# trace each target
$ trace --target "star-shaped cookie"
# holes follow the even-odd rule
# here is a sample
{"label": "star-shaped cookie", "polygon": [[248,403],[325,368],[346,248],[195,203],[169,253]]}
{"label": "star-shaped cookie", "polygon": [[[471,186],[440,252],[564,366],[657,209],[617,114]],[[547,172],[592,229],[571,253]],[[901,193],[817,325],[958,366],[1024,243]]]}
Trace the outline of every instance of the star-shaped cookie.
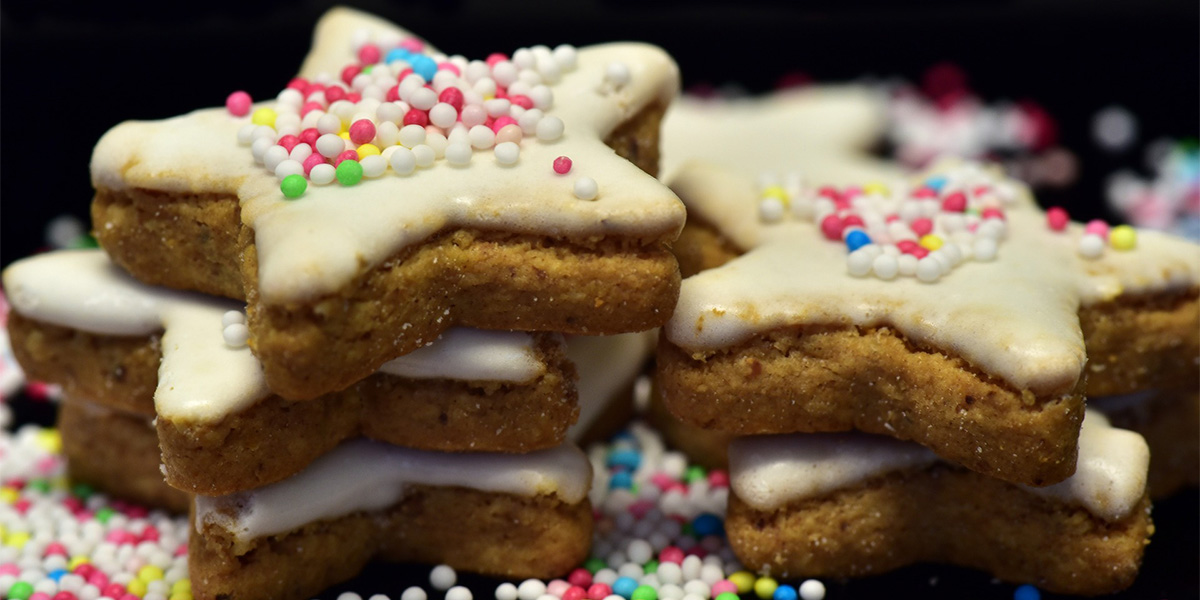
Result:
{"label": "star-shaped cookie", "polygon": [[[94,228],[104,249],[142,281],[247,299],[251,346],[263,364],[270,389],[286,398],[303,399],[348,386],[390,359],[416,349],[455,323],[485,328],[600,333],[645,330],[667,319],[677,294],[678,268],[667,247],[682,226],[684,212],[675,195],[655,180],[657,119],[679,86],[676,66],[662,50],[642,44],[612,44],[580,49],[535,47],[477,62],[438,53],[407,32],[376,18],[337,8],[322,18],[300,80],[274,100],[249,107],[231,96],[229,109],[210,109],[159,122],[129,122],[112,129],[96,146],[91,167],[97,194],[93,207]],[[299,167],[304,191],[297,196],[286,180]],[[307,152],[295,152],[309,129],[320,135]],[[338,180],[322,185],[332,168]]]}

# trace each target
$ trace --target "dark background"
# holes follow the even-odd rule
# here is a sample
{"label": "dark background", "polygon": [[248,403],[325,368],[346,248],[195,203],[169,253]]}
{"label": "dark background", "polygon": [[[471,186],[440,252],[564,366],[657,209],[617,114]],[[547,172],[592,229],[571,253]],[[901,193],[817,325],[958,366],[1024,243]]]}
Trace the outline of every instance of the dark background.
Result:
{"label": "dark background", "polygon": [[[1057,120],[1060,143],[1079,156],[1080,180],[1069,188],[1043,191],[1043,203],[1065,205],[1076,218],[1116,218],[1103,205],[1103,178],[1120,167],[1142,168],[1144,144],[1159,137],[1195,138],[1200,127],[1200,3],[1193,1],[894,2],[851,0],[794,3],[765,1],[691,2],[578,1],[513,3],[478,0],[394,4],[376,1],[348,2],[401,24],[446,51],[476,58],[537,43],[582,45],[619,39],[645,40],[663,46],[680,62],[685,86],[739,84],[751,91],[769,91],[783,75],[800,70],[819,82],[843,81],[870,75],[918,80],[931,65],[950,60],[968,73],[970,86],[986,101],[1033,99]],[[298,67],[308,47],[311,29],[328,2],[180,3],[187,11],[161,4],[7,1],[0,6],[0,260],[4,265],[43,246],[45,223],[67,212],[85,220],[91,193],[87,166],[92,146],[103,132],[122,120],[163,118],[222,102],[231,90],[246,89],[256,99],[274,97]],[[1155,506],[1158,529],[1138,583],[1122,598],[1200,598],[1198,498],[1194,491]],[[886,577],[829,585],[828,598],[1012,598],[1013,585],[992,583],[987,575],[950,568],[918,566]],[[1116,154],[1099,148],[1090,136],[1092,115],[1113,103],[1127,108],[1139,119],[1139,137],[1132,148]],[[365,596],[381,592],[397,598],[406,585],[428,585],[427,568],[378,567],[347,587]],[[18,398],[14,405],[19,420],[48,416],[48,409]],[[493,583],[474,579],[478,599],[490,600]]]}

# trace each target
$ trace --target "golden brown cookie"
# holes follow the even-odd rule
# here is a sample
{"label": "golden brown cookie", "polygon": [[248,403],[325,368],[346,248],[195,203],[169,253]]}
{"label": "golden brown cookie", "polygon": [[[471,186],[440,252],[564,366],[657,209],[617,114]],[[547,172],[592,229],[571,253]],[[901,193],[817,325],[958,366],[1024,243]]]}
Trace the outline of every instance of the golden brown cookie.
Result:
{"label": "golden brown cookie", "polygon": [[[95,149],[91,166],[96,195],[92,213],[96,237],[117,263],[144,282],[232,297],[247,302],[251,343],[273,392],[290,399],[306,399],[348,387],[393,358],[415,350],[453,325],[494,329],[609,334],[651,329],[668,319],[678,293],[678,267],[668,248],[683,224],[684,210],[669,189],[656,181],[658,121],[679,86],[676,66],[662,50],[641,44],[614,44],[581,49],[523,49],[495,73],[489,64],[448,58],[394,25],[347,9],[334,9],[322,19],[300,77],[308,87],[320,72],[338,76],[349,63],[357,68],[354,35],[365,35],[382,57],[401,50],[391,62],[381,60],[349,90],[284,91],[277,100],[246,108],[199,111],[163,122],[127,122],[106,133]],[[456,64],[441,74],[466,89],[449,103],[432,96],[420,74],[403,71],[409,60],[433,68],[438,60]],[[280,179],[290,173],[305,190],[294,198],[285,195]],[[337,156],[352,149],[354,155],[344,167]],[[472,73],[466,81],[451,75],[455,70]],[[492,118],[496,131],[474,120]],[[358,104],[334,96],[359,95]]]}

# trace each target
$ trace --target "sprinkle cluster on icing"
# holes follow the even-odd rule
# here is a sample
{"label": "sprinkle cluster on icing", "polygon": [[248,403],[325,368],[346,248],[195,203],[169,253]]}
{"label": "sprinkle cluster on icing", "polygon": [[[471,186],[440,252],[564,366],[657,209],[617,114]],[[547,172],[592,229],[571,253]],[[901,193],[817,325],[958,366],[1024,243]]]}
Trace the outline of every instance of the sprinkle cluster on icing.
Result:
{"label": "sprinkle cluster on icing", "polygon": [[1012,186],[975,164],[964,164],[924,179],[917,185],[872,183],[840,189],[829,185],[814,189],[794,174],[781,181],[770,174],[760,177],[759,217],[766,223],[779,223],[787,219],[797,219],[817,224],[826,240],[845,244],[848,252],[846,259],[848,274],[858,277],[872,275],[885,281],[899,277],[914,277],[923,282],[934,282],[966,260],[993,261],[1006,235],[1005,207],[1015,202],[1016,192]]}
{"label": "sprinkle cluster on icing", "polygon": [[[494,105],[493,125],[524,110],[519,117],[531,122],[542,111],[530,134],[521,129],[519,157],[513,165],[485,159],[473,147],[465,156],[470,166],[456,166],[450,158],[436,168],[416,168],[410,175],[382,175],[354,186],[308,186],[302,201],[291,201],[280,194],[280,181],[235,144],[247,117],[233,117],[226,108],[200,111],[159,122],[127,122],[108,132],[93,151],[92,182],[101,189],[146,188],[168,192],[238,195],[243,222],[253,229],[259,258],[259,289],[264,302],[301,301],[338,290],[365,269],[449,226],[502,229],[519,233],[570,236],[618,235],[651,240],[670,238],[682,226],[684,212],[675,195],[635,165],[619,157],[603,141],[619,125],[654,103],[666,103],[677,92],[678,70],[664,51],[642,44],[612,44],[579,49],[570,70],[561,69],[552,49],[548,57],[541,49],[520,53],[520,63],[533,59],[533,69],[510,61],[464,62],[449,56],[444,62],[452,66],[435,72],[431,78],[472,84],[466,91],[454,86],[439,91],[418,83],[392,83],[423,107],[420,97],[460,89],[465,102],[479,93],[485,109]],[[359,120],[375,122],[375,137],[359,146],[390,142],[393,167],[397,157],[450,149],[450,135],[460,149],[472,130],[458,120],[448,130],[407,129],[390,120],[409,102],[399,97],[389,102],[384,89],[369,72],[355,75],[345,92],[363,94],[369,88],[383,89],[382,100],[364,95],[359,104],[330,99],[331,89],[342,89],[335,78],[307,95],[328,104],[301,117],[305,93],[289,87],[282,99],[256,105],[256,110],[274,110],[276,127],[254,126],[276,156],[287,148],[278,144],[289,134],[298,138],[286,160],[300,147],[304,119],[334,121],[348,133]],[[314,46],[299,75],[312,85],[320,73],[337,73],[369,43],[385,48],[413,37],[395,26],[347,9],[334,9],[319,22]],[[524,71],[526,90],[514,79],[504,90],[509,97],[485,99],[496,68]],[[401,58],[390,64],[383,51],[378,75],[399,79]],[[427,64],[440,55],[411,50],[403,62]],[[553,169],[557,157],[568,156],[574,165],[565,175]],[[513,103],[514,95],[545,103],[546,110]],[[303,96],[295,116],[279,119],[286,106]],[[537,129],[554,125],[554,135],[537,138]],[[558,53],[564,64],[572,65],[568,49]],[[559,69],[552,83],[540,71]],[[356,77],[364,92],[353,92]]]}
{"label": "sprinkle cluster on icing", "polygon": [[[413,483],[435,486],[458,486],[485,491],[526,496],[553,495],[568,505],[578,503],[587,496],[592,472],[586,456],[577,448],[567,445],[526,454],[479,453],[467,454],[421,451],[364,440],[355,440],[345,444],[316,460],[303,471],[283,481],[249,491],[216,498],[197,496],[195,506],[197,528],[209,524],[225,527],[240,541],[289,531],[309,522],[341,516],[355,512],[379,510],[391,506],[403,498],[407,486]],[[238,506],[236,515],[220,510],[224,506]]]}
{"label": "sprinkle cluster on icing", "polygon": [[1069,224],[1065,233],[1052,231],[1028,194],[1014,183],[1016,198],[1004,208],[1005,241],[990,265],[968,260],[931,285],[908,277],[886,282],[875,277],[854,277],[846,272],[846,246],[827,241],[815,223],[791,218],[764,224],[756,209],[761,194],[753,179],[724,171],[719,166],[696,163],[685,168],[672,184],[694,217],[712,225],[744,254],[720,267],[685,279],[676,311],[664,330],[669,341],[690,352],[709,352],[729,348],[765,331],[806,324],[895,328],[913,342],[941,349],[1017,386],[1040,394],[1067,393],[1076,385],[1086,359],[1078,318],[1079,307],[1112,300],[1120,296],[1188,290],[1200,282],[1200,246],[1154,232],[1139,232],[1136,252],[1109,252],[1099,259],[1081,258],[1076,249],[1083,225]]}
{"label": "sprinkle cluster on icing", "polygon": [[[940,460],[935,454],[916,444],[860,433],[796,434],[740,438],[731,443],[729,451],[732,490],[746,503],[759,510],[773,510],[795,500],[816,497],[855,485],[875,476],[904,469],[925,467]],[[1020,486],[1028,492],[1081,506],[1097,517],[1111,521],[1121,519],[1135,507],[1144,495],[1150,452],[1144,439],[1135,432],[1113,428],[1107,418],[1097,411],[1088,410],[1080,433],[1078,465],[1074,474],[1060,483],[1042,488]]]}
{"label": "sprinkle cluster on icing", "polygon": [[[4,271],[4,283],[17,312],[32,319],[102,335],[145,336],[162,331],[162,360],[155,400],[159,416],[180,421],[213,421],[248,407],[269,394],[260,364],[247,346],[229,343],[230,328],[238,323],[242,308],[230,301],[147,286],[136,281],[119,269],[99,249],[47,253],[18,261]],[[544,373],[547,366],[538,359],[530,336],[526,333],[451,329],[427,346],[385,364],[379,371],[413,379],[442,378],[473,381],[529,382]]]}

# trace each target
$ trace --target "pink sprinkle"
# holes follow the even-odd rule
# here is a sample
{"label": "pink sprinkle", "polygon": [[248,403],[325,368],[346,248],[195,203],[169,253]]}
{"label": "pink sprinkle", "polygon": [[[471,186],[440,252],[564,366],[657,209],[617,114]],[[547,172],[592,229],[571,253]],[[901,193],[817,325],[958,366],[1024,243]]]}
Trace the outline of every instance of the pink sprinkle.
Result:
{"label": "pink sprinkle", "polygon": [[399,47],[412,52],[422,52],[425,46],[423,42],[416,38],[408,38],[400,43]]}
{"label": "pink sprinkle", "polygon": [[400,72],[397,76],[397,82],[401,82],[409,75],[414,73],[414,70],[410,67],[406,67],[400,71]]}
{"label": "pink sprinkle", "polygon": [[845,217],[842,222],[844,229],[843,231],[851,227],[860,227],[860,228],[864,226],[864,222],[862,218],[855,214],[852,214]]}
{"label": "pink sprinkle", "polygon": [[324,91],[326,99],[331,104],[338,100],[345,99],[346,95],[346,90],[340,86],[332,85]]}
{"label": "pink sprinkle", "polygon": [[310,112],[314,110],[324,110],[325,106],[320,103],[315,101],[306,101],[302,106],[300,110],[301,117],[306,116]]}
{"label": "pink sprinkle", "polygon": [[577,568],[568,575],[568,582],[573,586],[578,586],[582,588],[586,588],[592,584],[593,579],[591,574],[586,568]]}
{"label": "pink sprinkle", "polygon": [[461,72],[459,68],[452,63],[448,62],[443,62],[438,65],[438,70],[445,70],[451,72],[457,76],[461,76]]}
{"label": "pink sprinkle", "polygon": [[315,148],[315,145],[321,134],[317,128],[313,127],[302,130],[299,136],[299,141]]}
{"label": "pink sprinkle", "polygon": [[425,111],[413,108],[406,113],[403,120],[404,125],[411,125],[415,124],[423,127],[429,124],[428,115]]}
{"label": "pink sprinkle", "polygon": [[361,102],[362,98],[360,93],[356,92],[351,92],[346,95],[346,100],[352,103],[357,103]]}
{"label": "pink sprinkle", "polygon": [[919,236],[923,236],[932,232],[933,228],[933,224],[931,220],[927,218],[917,218],[910,224],[911,230]]}
{"label": "pink sprinkle", "polygon": [[314,152],[304,159],[302,166],[306,176],[310,175],[312,169],[317,165],[325,163],[324,157],[318,153]]}
{"label": "pink sprinkle", "polygon": [[336,168],[343,161],[347,160],[358,161],[358,155],[356,150],[346,150],[336,156],[333,160],[333,164]]}
{"label": "pink sprinkle", "polygon": [[712,596],[715,597],[722,593],[729,592],[737,594],[737,585],[727,579],[723,579],[712,585],[711,592]]}
{"label": "pink sprinkle", "polygon": [[490,126],[494,132],[499,132],[503,127],[516,124],[518,122],[513,117],[506,115],[494,120]]}
{"label": "pink sprinkle", "polygon": [[569,157],[563,156],[558,156],[553,162],[553,170],[559,174],[566,174],[570,172],[572,167],[572,161]]}
{"label": "pink sprinkle", "polygon": [[961,192],[955,192],[945,197],[942,202],[942,210],[950,212],[962,212],[966,209],[967,201],[965,194]]}
{"label": "pink sprinkle", "polygon": [[513,95],[508,98],[512,103],[528,110],[534,107],[533,101],[528,96],[517,94],[518,95]]}
{"label": "pink sprinkle", "polygon": [[562,598],[563,594],[571,587],[567,581],[560,579],[554,579],[547,586],[547,593],[557,597]]}
{"label": "pink sprinkle", "polygon": [[842,195],[849,200],[862,195],[862,188],[855,186],[850,186],[844,190]]}
{"label": "pink sprinkle", "polygon": [[981,215],[984,219],[994,218],[1003,220],[1005,216],[1004,212],[1000,209],[995,207],[990,207],[982,210]]}
{"label": "pink sprinkle", "polygon": [[23,498],[16,502],[13,506],[15,510],[19,513],[23,515],[27,512],[31,505],[30,500]]}
{"label": "pink sprinkle", "polygon": [[68,556],[68,552],[64,545],[58,542],[52,542],[45,547],[44,556],[58,555],[63,556]]}
{"label": "pink sprinkle", "polygon": [[659,553],[659,563],[670,563],[681,564],[685,556],[684,552],[680,548],[673,546],[667,546]]}
{"label": "pink sprinkle", "polygon": [[176,549],[174,553],[176,557],[182,556],[186,556],[188,553],[188,544],[180,544]]}
{"label": "pink sprinkle", "polygon": [[1109,227],[1103,220],[1096,219],[1088,222],[1085,227],[1085,233],[1094,234],[1099,236],[1103,239],[1107,239]]}
{"label": "pink sprinkle", "polygon": [[900,215],[893,213],[885,216],[885,223],[890,223],[895,222],[900,220]]}
{"label": "pink sprinkle", "polygon": [[507,88],[503,86],[498,85],[494,97],[497,99],[508,99],[509,97],[507,92]]}
{"label": "pink sprinkle", "polygon": [[289,82],[286,87],[289,89],[294,89],[303,93],[310,84],[305,78],[301,77],[293,77]]}
{"label": "pink sprinkle", "polygon": [[289,134],[280,138],[277,143],[284,148],[290,153],[300,142],[299,137]]}
{"label": "pink sprinkle", "polygon": [[362,68],[357,65],[347,65],[341,72],[341,80],[348,86],[352,85],[352,82],[355,77],[362,72]]}
{"label": "pink sprinkle", "polygon": [[912,254],[914,249],[920,248],[919,244],[912,240],[898,240],[895,245],[902,253]]}
{"label": "pink sprinkle", "polygon": [[351,141],[357,145],[367,144],[375,138],[376,132],[376,127],[369,119],[360,119],[351,124],[349,131]]}
{"label": "pink sprinkle", "polygon": [[386,91],[386,101],[390,102],[394,102],[399,100],[399,92],[398,85],[394,85]]}
{"label": "pink sprinkle", "polygon": [[583,600],[586,596],[586,591],[583,587],[572,585],[562,594],[562,600]]}
{"label": "pink sprinkle", "polygon": [[451,105],[458,113],[462,110],[464,102],[464,95],[457,87],[448,87],[441,92],[438,96],[439,101]]}
{"label": "pink sprinkle", "polygon": [[972,194],[977,197],[983,196],[991,191],[990,186],[986,185],[979,185],[972,190]]}
{"label": "pink sprinkle", "polygon": [[140,537],[141,541],[146,541],[155,542],[160,540],[160,534],[156,527],[148,525],[143,531]]}
{"label": "pink sprinkle", "polygon": [[823,234],[827,239],[834,241],[841,241],[844,226],[841,219],[837,215],[831,214],[822,219],[820,226]]}
{"label": "pink sprinkle", "polygon": [[663,472],[653,474],[650,481],[656,486],[663,490],[670,486],[675,480],[667,474]]}
{"label": "pink sprinkle", "polygon": [[379,62],[382,57],[381,51],[376,45],[368,43],[363,45],[358,52],[358,58],[361,63],[365,65],[372,65]]}
{"label": "pink sprinkle", "polygon": [[226,98],[226,107],[230,114],[240,117],[248,114],[252,103],[251,97],[247,92],[238,90],[232,93]]}
{"label": "pink sprinkle", "polygon": [[654,502],[649,500],[640,500],[633,503],[628,507],[628,511],[635,517],[640,520],[642,518],[654,507]]}
{"label": "pink sprinkle", "polygon": [[587,598],[594,600],[602,600],[612,594],[611,586],[603,583],[594,583],[587,589]]}
{"label": "pink sprinkle", "polygon": [[497,63],[509,60],[508,59],[508,56],[502,53],[492,53],[486,58],[486,62],[489,67],[494,67]]}
{"label": "pink sprinkle", "polygon": [[107,576],[102,572],[98,570],[93,570],[87,577],[87,582],[99,588],[102,588],[108,585],[109,581]]}
{"label": "pink sprinkle", "polygon": [[20,567],[14,563],[6,563],[0,566],[0,575],[19,575],[20,571]]}
{"label": "pink sprinkle", "polygon": [[923,247],[918,245],[909,253],[919,259],[925,258],[929,254],[929,250]]}
{"label": "pink sprinkle", "polygon": [[728,472],[723,470],[714,470],[709,473],[709,483],[711,488],[715,489],[717,488],[728,487],[730,482]]}
{"label": "pink sprinkle", "polygon": [[102,595],[117,599],[121,598],[127,591],[126,588],[118,583],[111,583],[103,588]]}
{"label": "pink sprinkle", "polygon": [[922,187],[914,191],[911,195],[913,198],[924,199],[933,198],[937,198],[937,192],[933,188],[927,187]]}
{"label": "pink sprinkle", "polygon": [[831,186],[823,186],[818,191],[818,197],[824,197],[836,202],[841,196],[837,189]]}
{"label": "pink sprinkle", "polygon": [[120,600],[140,600],[139,596],[127,592],[118,599]]}
{"label": "pink sprinkle", "polygon": [[311,83],[302,90],[303,93],[306,99],[307,98],[314,94],[319,92],[322,93],[327,89],[325,85],[320,83]]}
{"label": "pink sprinkle", "polygon": [[668,492],[675,491],[679,493],[684,496],[686,496],[689,494],[689,490],[686,484],[677,481],[669,485],[664,491],[664,493]]}
{"label": "pink sprinkle", "polygon": [[51,600],[51,597],[47,594],[43,592],[36,592],[29,596],[28,600]]}
{"label": "pink sprinkle", "polygon": [[89,563],[80,563],[72,572],[90,583],[93,574],[97,572],[96,567]]}
{"label": "pink sprinkle", "polygon": [[53,596],[51,600],[78,600],[76,595],[68,591],[60,591]]}
{"label": "pink sprinkle", "polygon": [[1048,227],[1054,231],[1064,231],[1069,221],[1069,216],[1066,210],[1061,207],[1056,206],[1048,209],[1046,213]]}

